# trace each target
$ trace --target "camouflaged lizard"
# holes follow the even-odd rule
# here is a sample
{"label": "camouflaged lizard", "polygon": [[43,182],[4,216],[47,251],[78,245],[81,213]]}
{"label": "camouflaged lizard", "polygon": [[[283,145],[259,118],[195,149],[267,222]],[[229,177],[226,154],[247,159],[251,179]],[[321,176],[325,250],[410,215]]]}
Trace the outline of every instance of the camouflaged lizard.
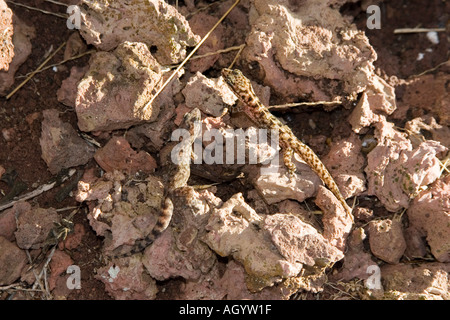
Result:
{"label": "camouflaged lizard", "polygon": [[201,126],[197,125],[201,122],[201,114],[199,109],[195,108],[184,116],[184,124],[188,127],[189,135],[183,136],[183,140],[176,145],[177,151],[176,157],[177,162],[173,163],[169,161],[169,182],[165,189],[165,193],[162,206],[156,223],[151,232],[144,238],[136,241],[131,250],[127,253],[115,255],[114,258],[128,257],[140,252],[152,244],[159,235],[169,226],[172,216],[174,208],[171,196],[177,189],[185,187],[190,176],[190,168],[191,158],[193,154],[193,144],[196,139],[201,133]]}
{"label": "camouflaged lizard", "polygon": [[293,152],[297,153],[311,168],[315,172],[341,203],[349,216],[353,222],[352,210],[347,204],[332,176],[316,154],[312,149],[300,141],[293,133],[289,127],[281,123],[281,121],[271,114],[269,110],[262,104],[254,92],[250,80],[245,77],[240,70],[222,69],[222,75],[226,83],[243,104],[243,112],[260,128],[277,130],[279,134],[279,141],[280,145],[284,150],[284,162],[288,169],[290,174],[294,173],[296,168],[292,160]]}

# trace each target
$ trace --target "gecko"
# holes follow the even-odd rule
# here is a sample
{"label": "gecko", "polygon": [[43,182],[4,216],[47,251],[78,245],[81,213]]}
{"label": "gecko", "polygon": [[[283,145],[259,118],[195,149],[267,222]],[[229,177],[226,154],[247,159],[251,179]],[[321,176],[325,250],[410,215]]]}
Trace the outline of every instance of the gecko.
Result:
{"label": "gecko", "polygon": [[199,109],[195,108],[184,116],[184,123],[187,125],[189,134],[187,136],[183,136],[183,140],[177,145],[177,163],[169,162],[169,180],[165,190],[161,208],[155,225],[152,230],[145,238],[137,240],[129,252],[118,254],[112,258],[119,258],[128,257],[141,252],[153,243],[170,224],[172,217],[174,208],[171,196],[175,191],[187,186],[187,182],[190,176],[190,164],[193,153],[193,143],[201,133],[201,126],[198,126],[201,120],[201,114]]}
{"label": "gecko", "polygon": [[243,111],[251,121],[260,128],[267,129],[274,129],[278,131],[280,147],[284,150],[284,162],[287,167],[290,174],[294,173],[296,168],[292,160],[293,153],[297,153],[311,168],[331,191],[343,206],[346,212],[353,222],[352,210],[346,202],[333,178],[325,166],[311,148],[299,140],[293,133],[289,127],[285,125],[268,110],[261,102],[255,93],[249,79],[245,77],[241,71],[236,69],[232,70],[226,68],[222,70],[222,76],[230,89],[236,95],[243,105]]}

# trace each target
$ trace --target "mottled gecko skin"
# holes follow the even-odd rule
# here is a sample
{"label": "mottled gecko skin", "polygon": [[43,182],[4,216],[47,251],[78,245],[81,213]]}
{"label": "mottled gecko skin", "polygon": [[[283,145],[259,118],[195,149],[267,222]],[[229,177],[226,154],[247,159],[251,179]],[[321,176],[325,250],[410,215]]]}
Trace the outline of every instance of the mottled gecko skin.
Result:
{"label": "mottled gecko skin", "polygon": [[333,193],[343,206],[349,216],[353,220],[352,211],[341,194],[338,187],[330,173],[312,149],[300,141],[296,137],[288,126],[284,125],[274,116],[270,112],[260,101],[254,92],[249,79],[244,76],[240,70],[222,69],[222,75],[228,85],[243,104],[243,110],[248,117],[260,128],[269,129],[274,129],[278,130],[280,147],[284,149],[285,153],[284,161],[291,174],[295,171],[295,166],[292,162],[292,158],[293,152],[297,153],[313,170]]}
{"label": "mottled gecko skin", "polygon": [[190,176],[190,165],[192,153],[192,145],[201,132],[201,126],[196,126],[195,122],[199,123],[201,120],[201,114],[199,109],[195,108],[184,116],[184,122],[189,129],[189,138],[179,143],[178,160],[178,164],[170,163],[169,175],[170,179],[168,185],[165,189],[165,194],[163,203],[156,223],[151,232],[144,238],[136,241],[134,245],[130,251],[123,254],[114,255],[114,258],[119,258],[128,257],[141,252],[153,243],[160,234],[169,226],[172,216],[174,208],[171,198],[172,193],[177,189],[185,187]]}

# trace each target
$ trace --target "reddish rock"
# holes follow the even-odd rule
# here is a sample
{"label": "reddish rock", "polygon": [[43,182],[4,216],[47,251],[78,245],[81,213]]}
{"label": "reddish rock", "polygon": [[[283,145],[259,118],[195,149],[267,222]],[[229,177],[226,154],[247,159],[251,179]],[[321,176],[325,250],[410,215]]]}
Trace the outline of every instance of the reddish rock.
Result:
{"label": "reddish rock", "polygon": [[405,252],[405,256],[411,260],[419,258],[425,258],[428,252],[426,241],[426,234],[423,229],[421,230],[416,229],[414,226],[409,226],[411,227],[406,228],[404,232],[405,239],[407,247]]}
{"label": "reddish rock", "polygon": [[[217,261],[216,257],[213,253],[205,244],[195,240],[196,234],[191,231],[190,238],[185,231],[184,236],[192,241],[188,246],[177,246],[175,242],[175,238],[170,228],[155,241],[153,245],[146,250],[143,259],[144,265],[151,276],[157,280],[165,280],[170,278],[181,277],[188,280],[197,280],[201,277],[202,273],[207,273]],[[183,240],[183,237],[178,237],[178,241]]]}
{"label": "reddish rock", "polygon": [[81,38],[79,32],[73,32],[69,37],[67,41],[64,53],[64,58],[65,60],[80,54],[86,51],[87,47],[85,43]]}
{"label": "reddish rock", "polygon": [[365,160],[361,153],[361,141],[356,134],[353,134],[349,137],[333,143],[327,156],[322,159],[322,161],[329,170],[337,184],[342,195],[346,198],[361,194],[366,188],[365,186],[366,182],[363,171],[363,168]]}
{"label": "reddish rock", "polygon": [[18,223],[15,233],[16,242],[19,247],[23,249],[34,249],[41,248],[44,244],[51,230],[60,219],[60,217],[54,208],[50,208],[46,209],[42,208],[31,208],[31,210],[23,211],[18,217],[17,223]]}
{"label": "reddish rock", "polygon": [[217,263],[217,257],[213,252],[201,239],[210,214],[211,206],[217,206],[220,200],[207,190],[196,192],[193,188],[186,187],[182,191],[173,193],[173,198],[174,211],[171,226],[155,241],[153,245],[145,250],[143,260],[144,265],[151,276],[158,280],[164,280],[170,278],[181,277],[189,281],[200,281],[202,278],[207,277]]}
{"label": "reddish rock", "polygon": [[395,129],[393,123],[383,121],[376,124],[375,136],[379,144],[367,155],[367,166],[365,170],[368,182],[368,194],[377,196],[378,198],[388,211],[394,212],[404,208],[408,208],[411,198],[420,188],[429,184],[436,180],[440,174],[440,163],[438,157],[445,153],[447,149],[438,142],[431,140],[422,141],[418,146],[414,147],[409,139],[402,133]]}
{"label": "reddish rock", "polygon": [[77,248],[80,244],[84,235],[86,234],[85,227],[84,229],[83,225],[77,223],[77,224],[74,225],[74,229],[72,233],[67,236],[65,240],[59,243],[59,249],[61,250],[66,249],[71,250]]}
{"label": "reddish rock", "polygon": [[15,240],[14,233],[17,229],[16,222],[16,217],[20,216],[23,213],[31,210],[31,205],[27,202],[21,202],[23,201],[17,203],[11,208],[0,213],[0,236],[4,236],[7,240],[11,241]]}
{"label": "reddish rock", "polygon": [[346,211],[340,202],[331,191],[322,186],[320,186],[315,202],[322,210],[323,214],[322,222],[324,227],[323,237],[332,245],[343,252],[345,248],[346,240],[352,228],[353,223],[351,218]]}
{"label": "reddish rock", "polygon": [[48,278],[49,290],[52,291],[56,287],[56,283],[60,277],[67,278],[66,273],[68,267],[73,264],[73,261],[68,254],[64,252],[59,250],[55,250],[49,265],[51,272],[49,279]]}
{"label": "reddish rock", "polygon": [[435,118],[430,115],[424,115],[424,116],[416,118],[410,121],[405,124],[405,129],[406,129],[418,134],[423,134],[427,132],[431,133],[432,139],[440,142],[444,147],[450,148],[450,127],[445,125],[441,125],[437,122]]}
{"label": "reddish rock", "polygon": [[[193,32],[201,37],[205,36],[218,20],[216,17],[201,12],[196,14],[189,20],[189,24]],[[207,53],[215,52],[224,48],[223,38],[224,34],[224,25],[219,25],[209,36],[198,50],[196,55],[203,55]],[[190,59],[190,72],[203,72],[212,67],[219,58],[220,54],[212,55],[198,59]]]}
{"label": "reddish rock", "polygon": [[75,101],[75,110],[77,114],[79,128],[83,131],[104,131],[128,128],[133,125],[155,121],[160,111],[160,104],[156,102],[144,108],[152,95],[152,91],[160,81],[162,76],[161,68],[144,43],[136,42],[124,42],[111,52],[98,52],[92,55],[89,64],[89,69],[77,86],[77,95]]}
{"label": "reddish rock", "polygon": [[[307,198],[312,197],[316,192],[318,187],[321,183],[320,179],[312,170],[309,166],[302,161],[298,161],[296,154],[292,159],[296,167],[293,180],[284,164],[282,154],[277,153],[278,161],[274,156],[270,163],[261,167],[254,165],[249,165],[249,175],[255,177],[252,182],[257,190],[268,204],[273,204],[288,199],[296,200],[302,202]],[[255,147],[261,150],[264,145],[259,144]],[[266,153],[270,156],[270,151]]]}
{"label": "reddish rock", "polygon": [[[31,39],[35,37],[35,31],[33,27],[29,27],[24,23],[15,15],[13,15],[13,29],[14,33],[12,39],[14,51],[13,58],[9,65],[9,67],[5,68],[5,62],[11,58],[11,56],[8,52],[9,57],[2,63],[5,69],[0,71],[0,96],[7,95],[15,80],[14,76],[19,67],[24,63],[30,54],[32,49]],[[0,47],[1,53],[0,61],[3,61],[3,54],[6,54],[5,50],[9,52],[11,49],[10,41],[7,36],[6,40],[6,45],[2,43]],[[5,30],[7,35],[11,33],[10,27],[4,28],[6,29],[0,28],[2,34]],[[9,23],[3,18],[9,19],[2,15],[0,19],[1,23]],[[6,17],[8,14],[9,8],[8,10],[4,4]]]}
{"label": "reddish rock", "polygon": [[384,295],[386,299],[419,300],[429,299],[434,300],[450,300],[449,287],[449,276],[450,268],[448,264],[438,263],[421,263],[420,265],[412,264],[384,265],[381,269],[381,274],[385,293]]}
{"label": "reddish rock", "polygon": [[450,93],[448,89],[448,83],[450,79],[450,75],[444,69],[442,72],[438,71],[432,74],[425,74],[418,77],[411,78],[411,80],[403,82],[398,88],[402,93],[402,96],[398,103],[400,109],[392,115],[394,118],[403,120],[407,118],[407,113],[410,112],[413,118],[425,116],[428,114],[436,118],[442,126],[450,126]]}
{"label": "reddish rock", "polygon": [[[329,101],[343,95],[356,97],[357,93],[363,91],[374,75],[373,70],[373,62],[376,58],[376,53],[370,45],[367,37],[361,32],[350,26],[337,9],[329,7],[326,1],[310,1],[303,3],[301,11],[290,1],[259,0],[253,2],[254,8],[250,21],[252,28],[246,39],[246,46],[242,53],[242,57],[251,65],[257,63],[265,76],[263,82],[273,88],[279,95],[285,97],[288,101],[298,99],[300,93],[306,98],[316,100]],[[343,34],[337,30],[346,30]]]}
{"label": "reddish rock", "polygon": [[77,86],[80,81],[89,68],[88,66],[81,67],[73,66],[70,71],[70,75],[67,79],[63,80],[61,86],[57,91],[57,97],[58,101],[70,107],[75,107],[75,102],[77,95]]}
{"label": "reddish rock", "polygon": [[174,121],[175,124],[179,126],[183,121],[184,116],[193,109],[189,107],[184,104],[180,104],[175,110],[176,115],[176,119]]}
{"label": "reddish rock", "polygon": [[[247,285],[250,291],[259,291],[265,287],[270,286],[284,278],[295,276],[302,270],[302,264],[296,260],[297,254],[292,260],[288,249],[285,256],[281,255],[270,239],[257,225],[262,223],[263,217],[257,214],[244,200],[242,194],[236,194],[218,208],[214,209],[206,227],[207,232],[204,237],[203,241],[213,250],[221,256],[230,256],[244,265],[246,272],[249,276],[249,281]],[[275,230],[272,236],[279,239],[278,244],[282,247],[285,242],[282,231],[278,232]],[[277,223],[272,219],[273,223],[269,223],[268,229],[273,230],[277,227]],[[281,224],[283,219],[277,219]],[[295,249],[297,253],[302,249]],[[265,257],[262,261],[259,257]],[[309,262],[314,259],[308,259]]]}
{"label": "reddish rock", "polygon": [[299,218],[291,214],[275,214],[266,217],[264,227],[269,233],[272,241],[279,251],[289,262],[294,263],[299,262],[311,266],[318,265],[323,266],[337,261],[343,258],[343,254],[318,232],[315,228],[299,219]]}
{"label": "reddish rock", "polygon": [[0,70],[8,71],[9,67],[9,64],[12,60],[14,56],[13,33],[14,30],[13,25],[13,12],[8,7],[4,0],[0,0],[0,29],[2,33],[0,39],[2,44],[0,47]]}
{"label": "reddish rock", "polygon": [[395,219],[386,219],[384,220],[372,220],[369,224],[369,237],[370,249],[375,256],[390,264],[397,264],[404,253],[406,248],[406,243],[403,235],[402,222]]}
{"label": "reddish rock", "polygon": [[182,92],[185,97],[185,103],[188,108],[198,108],[206,114],[218,117],[222,115],[224,108],[234,104],[237,99],[225,83],[222,77],[215,79],[211,79],[207,78],[198,71],[188,82]]}
{"label": "reddish rock", "polygon": [[102,267],[97,270],[96,278],[104,283],[105,288],[109,295],[118,300],[124,300],[128,299],[139,300],[148,300],[155,299],[158,292],[155,280],[148,276],[139,256],[135,256],[125,259],[116,259],[114,263],[111,262]]}
{"label": "reddish rock", "polygon": [[363,228],[357,228],[352,231],[349,237],[348,245],[345,254],[343,261],[343,265],[339,272],[331,275],[331,279],[337,281],[349,281],[355,278],[363,279],[367,279],[371,274],[368,268],[376,264],[372,259],[372,255],[364,250],[363,240],[365,240],[366,236]]}
{"label": "reddish rock", "polygon": [[407,212],[410,223],[410,225],[420,232],[417,236],[425,236],[428,244],[434,257],[441,262],[450,262],[450,176],[445,177],[434,182],[429,189],[423,191],[417,196],[414,199],[411,206]]}
{"label": "reddish rock", "polygon": [[137,152],[133,150],[127,140],[122,137],[113,137],[105,146],[97,151],[94,157],[97,162],[105,171],[110,172],[117,170],[133,174],[140,171],[150,173],[154,171],[157,166],[155,159],[151,155],[144,151]]}
{"label": "reddish rock", "polygon": [[59,112],[55,109],[49,109],[43,111],[42,131],[40,141],[42,152],[42,157],[46,163],[50,172],[55,175],[63,169],[85,164],[92,158],[94,152],[94,148],[81,138],[70,124],[62,122],[59,117]]}
{"label": "reddish rock", "polygon": [[172,64],[180,62],[186,55],[187,46],[194,46],[201,39],[192,32],[186,19],[172,6],[162,0],[147,0],[119,1],[100,0],[94,3],[84,0],[79,3],[82,19],[80,32],[88,44],[92,44],[102,50],[109,51],[125,41],[140,41],[146,44],[149,48],[154,46],[156,50],[156,57],[161,64]]}
{"label": "reddish rock", "polygon": [[6,239],[0,235],[0,285],[8,285],[14,282],[20,277],[22,270],[27,263],[27,257],[24,251],[20,249],[14,244],[10,242]]}
{"label": "reddish rock", "polygon": [[354,132],[359,133],[362,129],[371,125],[382,121],[386,121],[386,116],[392,114],[396,107],[395,100],[395,95],[394,88],[388,84],[381,78],[379,76],[373,75],[367,88],[349,117],[349,121]]}

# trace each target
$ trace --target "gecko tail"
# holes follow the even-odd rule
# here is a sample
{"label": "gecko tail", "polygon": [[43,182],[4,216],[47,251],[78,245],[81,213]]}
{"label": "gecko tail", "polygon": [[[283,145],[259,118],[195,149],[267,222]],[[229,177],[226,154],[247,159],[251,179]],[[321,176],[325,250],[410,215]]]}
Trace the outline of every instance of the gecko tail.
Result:
{"label": "gecko tail", "polygon": [[167,197],[165,200],[159,216],[157,221],[151,232],[144,238],[137,241],[129,252],[124,253],[113,256],[113,258],[120,258],[129,257],[135,254],[143,252],[147,247],[151,245],[160,234],[167,228],[170,223],[172,217],[173,211],[173,204],[170,198]]}

